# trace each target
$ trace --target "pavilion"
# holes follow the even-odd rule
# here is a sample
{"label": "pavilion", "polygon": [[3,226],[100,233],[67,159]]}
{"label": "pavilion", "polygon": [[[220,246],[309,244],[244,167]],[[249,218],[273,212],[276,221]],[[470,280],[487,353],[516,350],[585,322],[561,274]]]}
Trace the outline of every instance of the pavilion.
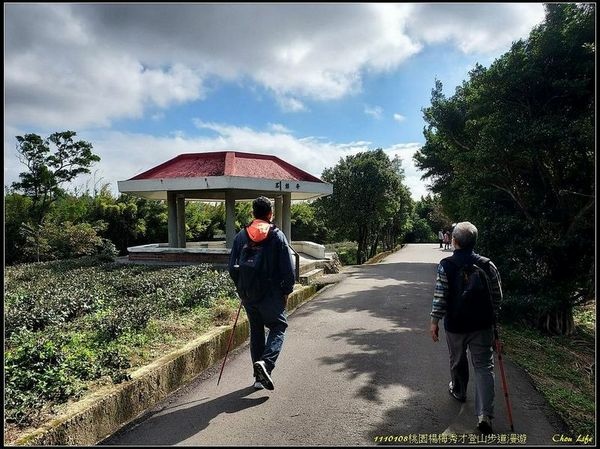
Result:
{"label": "pavilion", "polygon": [[[155,200],[166,200],[168,209],[168,247],[162,246],[161,253],[181,254],[187,248],[185,234],[185,200],[225,201],[226,217],[226,238],[224,251],[228,254],[232,246],[235,233],[235,201],[250,201],[261,195],[273,199],[275,205],[274,220],[291,243],[291,200],[308,200],[332,194],[333,186],[275,156],[231,151],[182,154],[125,181],[118,181],[118,188],[120,192]],[[142,252],[148,253],[153,251],[152,244],[137,248]],[[129,248],[130,260],[132,255],[134,248]],[[170,260],[182,260],[187,258],[172,258]],[[196,248],[188,248],[194,252],[198,252]]]}

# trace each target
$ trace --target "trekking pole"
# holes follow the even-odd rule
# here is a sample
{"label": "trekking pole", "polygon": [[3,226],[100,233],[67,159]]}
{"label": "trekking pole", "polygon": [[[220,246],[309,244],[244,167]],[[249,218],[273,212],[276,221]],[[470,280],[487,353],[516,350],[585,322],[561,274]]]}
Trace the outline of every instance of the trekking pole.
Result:
{"label": "trekking pole", "polygon": [[231,346],[237,323],[240,312],[242,306],[242,302],[240,300],[240,303],[235,320],[233,328],[231,332],[227,349],[222,365],[220,373],[218,380],[217,385],[218,386],[222,375],[227,356],[229,352]]}
{"label": "trekking pole", "polygon": [[512,432],[514,433],[514,428],[512,416],[512,412],[510,403],[509,399],[508,390],[505,374],[503,361],[502,357],[501,346],[497,326],[494,326],[494,331],[496,343],[496,348],[501,376],[504,394],[507,411],[510,427]]}

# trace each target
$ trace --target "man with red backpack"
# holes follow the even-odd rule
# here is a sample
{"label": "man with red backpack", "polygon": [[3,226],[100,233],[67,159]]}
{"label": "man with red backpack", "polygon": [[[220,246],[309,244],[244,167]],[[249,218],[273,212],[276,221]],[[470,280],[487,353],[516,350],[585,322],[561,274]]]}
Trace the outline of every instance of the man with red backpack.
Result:
{"label": "man with red backpack", "polygon": [[439,320],[443,318],[450,359],[451,380],[449,384],[449,392],[452,397],[460,402],[465,402],[469,375],[467,348],[469,349],[475,376],[475,406],[479,430],[486,434],[492,433],[492,420],[494,416],[494,366],[493,351],[495,335],[494,331],[502,298],[502,292],[500,276],[496,267],[490,260],[475,253],[474,249],[477,238],[477,228],[469,222],[456,223],[452,233],[453,255],[442,260],[438,266],[436,284],[432,306],[430,332],[434,343],[439,340]]}
{"label": "man with red backpack", "polygon": [[[254,388],[259,389],[266,388],[273,391],[274,387],[271,375],[283,344],[285,331],[288,325],[285,311],[288,295],[292,292],[295,281],[295,270],[292,263],[287,239],[281,230],[271,223],[273,215],[271,201],[261,195],[252,202],[254,221],[235,236],[229,263],[229,273],[234,282],[247,314],[250,326],[250,339],[251,355],[254,371]],[[269,329],[268,335],[265,339],[265,326]]]}

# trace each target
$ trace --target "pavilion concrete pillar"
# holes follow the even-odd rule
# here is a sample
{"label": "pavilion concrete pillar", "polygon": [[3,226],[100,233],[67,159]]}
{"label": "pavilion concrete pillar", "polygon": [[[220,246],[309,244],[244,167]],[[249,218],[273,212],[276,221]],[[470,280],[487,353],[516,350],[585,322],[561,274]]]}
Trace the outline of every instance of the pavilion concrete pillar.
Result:
{"label": "pavilion concrete pillar", "polygon": [[226,217],[226,248],[232,248],[235,235],[235,198],[232,191],[227,190],[225,195]]}
{"label": "pavilion concrete pillar", "polygon": [[176,192],[167,192],[168,223],[168,243],[169,247],[177,247],[177,215]]}
{"label": "pavilion concrete pillar", "polygon": [[287,238],[288,242],[292,242],[291,229],[291,193],[283,193],[282,216],[282,230]]}
{"label": "pavilion concrete pillar", "polygon": [[283,224],[282,220],[283,212],[283,198],[280,196],[276,196],[275,199],[274,221],[278,228],[283,229]]}
{"label": "pavilion concrete pillar", "polygon": [[177,247],[182,248],[186,248],[186,240],[185,217],[185,197],[176,197],[177,211]]}

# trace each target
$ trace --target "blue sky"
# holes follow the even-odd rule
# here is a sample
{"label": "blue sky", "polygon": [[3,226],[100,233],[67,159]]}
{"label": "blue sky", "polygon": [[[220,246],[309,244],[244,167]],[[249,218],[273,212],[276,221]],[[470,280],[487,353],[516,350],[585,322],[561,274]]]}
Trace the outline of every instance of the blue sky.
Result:
{"label": "blue sky", "polygon": [[411,158],[424,142],[421,108],[427,107],[436,77],[450,96],[476,62],[488,66],[518,39],[527,37],[531,29],[544,19],[542,3],[417,4],[46,4],[5,4],[5,111],[4,166],[5,186],[13,182],[24,168],[16,159],[15,136],[33,132],[45,136],[55,131],[74,130],[79,138],[90,141],[102,160],[92,168],[93,174],[81,176],[74,185],[109,184],[116,194],[116,181],[127,179],[180,153],[230,150],[273,154],[318,176],[345,156],[377,148],[402,158],[408,185],[415,199],[428,192]]}

